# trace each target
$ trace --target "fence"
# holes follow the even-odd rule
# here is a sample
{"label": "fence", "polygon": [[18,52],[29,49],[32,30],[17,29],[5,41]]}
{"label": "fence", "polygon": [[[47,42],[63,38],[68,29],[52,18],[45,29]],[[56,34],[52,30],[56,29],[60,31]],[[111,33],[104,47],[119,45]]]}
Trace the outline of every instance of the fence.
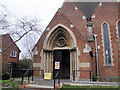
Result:
{"label": "fence", "polygon": [[73,70],[73,81],[75,81],[75,79],[78,74],[78,71],[80,73],[85,72],[83,73],[88,72],[90,77],[89,76],[90,80],[91,81],[92,81],[91,78],[91,71],[89,70]]}
{"label": "fence", "polygon": [[[26,72],[29,70],[29,76],[32,76],[33,72],[31,71],[34,69],[13,69],[11,75],[12,73],[11,77],[13,78],[20,77]],[[27,76],[26,74],[25,76]]]}

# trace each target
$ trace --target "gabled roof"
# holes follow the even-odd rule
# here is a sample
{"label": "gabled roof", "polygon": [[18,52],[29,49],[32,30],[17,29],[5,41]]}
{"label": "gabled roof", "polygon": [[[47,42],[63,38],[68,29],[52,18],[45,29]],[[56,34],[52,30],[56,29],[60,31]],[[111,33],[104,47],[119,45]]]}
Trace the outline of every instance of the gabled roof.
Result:
{"label": "gabled roof", "polygon": [[[13,42],[14,42],[12,38],[9,33],[5,33],[7,34],[1,34],[0,36],[2,36],[2,37],[6,35],[8,35]],[[18,44],[14,43],[20,52],[21,52],[21,51],[17,45]]]}
{"label": "gabled roof", "polygon": [[8,34],[9,33],[4,34],[6,33],[2,34],[0,34],[0,36],[3,36]]}
{"label": "gabled roof", "polygon": [[[58,10],[51,21],[50,22],[48,26],[46,28],[50,27],[49,28],[51,29],[51,25],[52,23],[53,24],[53,20],[56,18],[54,17],[60,14],[62,14],[59,16],[62,16],[63,18],[63,16],[67,18],[67,19],[73,26],[74,25],[74,28],[76,29],[85,42],[87,43],[87,41],[84,37],[76,26],[76,24],[75,26],[74,24],[69,18],[64,12],[60,7]],[[41,39],[39,39],[35,46],[33,47],[32,52],[34,50],[40,40]],[[45,31],[46,33],[46,29],[45,30],[42,35],[44,34]],[[61,20],[59,20],[60,22],[61,24]],[[61,13],[59,13],[60,10]],[[43,36],[39,37],[41,38]],[[59,19],[59,18],[58,17],[58,19]],[[89,44],[89,43],[88,42],[88,44]],[[91,45],[90,46],[91,48]],[[53,26],[53,25],[52,25],[52,26]]]}

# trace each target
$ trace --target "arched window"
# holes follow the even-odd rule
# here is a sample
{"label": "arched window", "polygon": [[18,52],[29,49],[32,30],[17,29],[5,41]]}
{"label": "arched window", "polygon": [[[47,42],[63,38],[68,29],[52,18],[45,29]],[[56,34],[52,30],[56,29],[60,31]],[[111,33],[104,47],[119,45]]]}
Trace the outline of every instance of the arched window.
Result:
{"label": "arched window", "polygon": [[118,23],[118,28],[119,40],[120,42],[120,20]]}
{"label": "arched window", "polygon": [[111,55],[110,44],[109,35],[108,24],[107,23],[103,23],[103,31],[104,41],[104,45],[105,49],[104,47],[105,51],[105,54],[106,64],[111,64]]}

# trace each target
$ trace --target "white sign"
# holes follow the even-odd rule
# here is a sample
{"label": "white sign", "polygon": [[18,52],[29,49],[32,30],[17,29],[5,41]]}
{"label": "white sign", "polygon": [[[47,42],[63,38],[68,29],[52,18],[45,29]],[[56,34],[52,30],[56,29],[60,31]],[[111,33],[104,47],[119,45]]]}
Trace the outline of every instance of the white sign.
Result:
{"label": "white sign", "polygon": [[60,63],[61,62],[57,61],[55,63],[55,69],[60,69]]}

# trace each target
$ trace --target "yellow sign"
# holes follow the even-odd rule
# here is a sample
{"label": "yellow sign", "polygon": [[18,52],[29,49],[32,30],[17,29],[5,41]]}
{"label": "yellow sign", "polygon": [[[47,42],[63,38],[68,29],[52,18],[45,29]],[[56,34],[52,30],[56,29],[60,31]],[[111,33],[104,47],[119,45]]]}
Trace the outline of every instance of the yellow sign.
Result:
{"label": "yellow sign", "polygon": [[51,80],[51,73],[44,73],[44,79],[49,80]]}

